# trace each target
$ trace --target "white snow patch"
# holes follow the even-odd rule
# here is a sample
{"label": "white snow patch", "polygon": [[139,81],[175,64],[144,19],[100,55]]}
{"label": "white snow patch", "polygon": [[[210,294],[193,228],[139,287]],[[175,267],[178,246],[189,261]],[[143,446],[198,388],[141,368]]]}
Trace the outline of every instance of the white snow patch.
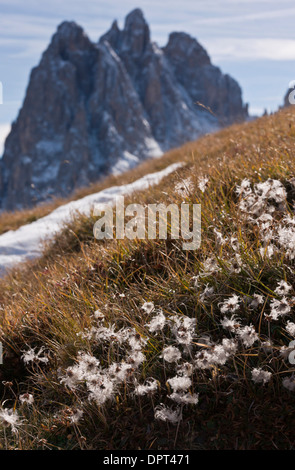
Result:
{"label": "white snow patch", "polygon": [[26,260],[27,259],[32,259],[41,255],[43,247],[43,241],[52,238],[54,234],[60,231],[65,222],[70,221],[75,212],[79,211],[81,214],[90,215],[94,204],[114,204],[117,196],[122,195],[127,196],[133,192],[148,189],[150,186],[158,184],[162,179],[183,165],[182,163],[174,163],[163,170],[155,173],[148,174],[132,183],[120,186],[114,186],[90,195],[76,201],[73,201],[59,207],[48,215],[30,224],[25,225],[14,231],[9,231],[0,236],[0,273],[3,275],[6,269]]}
{"label": "white snow patch", "polygon": [[155,139],[146,137],[144,141],[146,148],[147,146],[149,156],[155,158],[157,158],[163,155],[163,152],[158,144]]}
{"label": "white snow patch", "polygon": [[123,157],[118,160],[112,168],[112,172],[110,172],[114,175],[118,175],[132,168],[138,164],[139,160],[139,158],[133,154],[127,151],[123,151]]}
{"label": "white snow patch", "polygon": [[[140,161],[139,157],[127,151],[123,151],[123,157],[119,158],[118,160],[112,168],[112,174],[118,175],[130,169],[135,167]],[[163,152],[160,147],[156,140],[152,138],[146,137],[144,140],[144,147],[147,151],[148,158],[157,158],[163,155]]]}

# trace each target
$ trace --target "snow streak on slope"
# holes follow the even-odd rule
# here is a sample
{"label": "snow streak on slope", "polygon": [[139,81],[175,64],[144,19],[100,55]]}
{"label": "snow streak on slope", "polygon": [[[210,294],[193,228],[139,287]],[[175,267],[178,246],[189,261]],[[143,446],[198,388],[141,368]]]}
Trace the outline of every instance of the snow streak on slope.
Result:
{"label": "snow streak on slope", "polygon": [[72,217],[77,211],[82,214],[89,215],[94,204],[114,204],[116,197],[122,195],[127,196],[133,192],[146,189],[150,186],[158,184],[163,178],[182,166],[182,163],[175,163],[161,171],[149,174],[137,180],[132,183],[120,186],[114,186],[61,206],[56,209],[48,215],[30,224],[22,226],[18,229],[14,231],[9,231],[0,236],[0,273],[3,275],[6,269],[26,260],[40,256],[42,253],[43,241],[51,238],[63,227],[64,223],[70,221]]}

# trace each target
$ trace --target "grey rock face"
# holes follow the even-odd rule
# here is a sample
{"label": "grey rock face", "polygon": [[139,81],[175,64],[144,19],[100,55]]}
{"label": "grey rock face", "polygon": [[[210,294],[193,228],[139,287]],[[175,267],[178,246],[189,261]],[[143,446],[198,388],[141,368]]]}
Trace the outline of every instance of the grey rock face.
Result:
{"label": "grey rock face", "polygon": [[[131,167],[147,157],[159,156],[161,152],[216,129],[222,125],[247,118],[247,109],[242,102],[240,86],[233,79],[212,65],[206,52],[195,39],[183,33],[171,33],[167,46],[161,49],[151,41],[149,28],[140,9],[136,9],[127,16],[124,29],[120,30],[116,22],[97,44],[92,43],[78,25],[72,22],[65,22],[60,25],[48,48],[44,53],[38,66],[32,70],[24,103],[7,139],[0,170],[0,208],[9,210],[29,206],[48,199],[53,196],[67,195],[75,189],[100,178],[111,172],[119,172]],[[196,100],[210,107],[215,116],[197,105]]]}
{"label": "grey rock face", "polygon": [[193,102],[199,102],[209,107],[222,123],[227,124],[245,120],[248,115],[247,105],[243,106],[241,90],[238,84],[233,78],[226,74],[224,75],[219,68],[211,64],[210,58],[204,48],[195,39],[184,33],[172,33],[169,38],[168,45],[164,48],[164,52],[172,68],[175,76],[179,82],[187,92]]}
{"label": "grey rock face", "polygon": [[154,43],[150,41],[149,29],[140,10],[136,10],[127,15],[124,30],[120,31],[115,23],[109,32],[101,38],[100,44],[107,41],[116,52],[124,64],[144,109],[146,118],[150,124],[153,135],[163,150],[180,145],[186,141],[194,139],[218,126],[218,120],[213,118],[209,113],[197,107],[175,74],[168,55]]}
{"label": "grey rock face", "polygon": [[283,102],[282,108],[283,108],[287,107],[291,105],[291,101],[293,105],[294,97],[294,87],[292,88],[288,88],[284,97]]}

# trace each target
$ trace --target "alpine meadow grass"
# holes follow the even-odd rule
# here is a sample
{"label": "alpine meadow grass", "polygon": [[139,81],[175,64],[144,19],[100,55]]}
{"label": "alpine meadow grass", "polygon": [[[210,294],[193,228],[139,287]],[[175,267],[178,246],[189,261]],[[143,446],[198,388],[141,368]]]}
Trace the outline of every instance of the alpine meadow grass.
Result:
{"label": "alpine meadow grass", "polygon": [[[175,162],[185,162],[183,166],[150,190],[135,193],[128,197],[128,203],[202,204],[202,239],[200,249],[183,251],[181,239],[153,240],[96,240],[93,235],[94,218],[77,214],[54,239],[45,244],[42,257],[13,269],[0,282],[0,331],[3,348],[3,363],[1,369],[0,447],[4,449],[240,449],[295,449],[294,430],[295,368],[291,359],[295,334],[295,216],[295,110],[290,107],[273,115],[243,124],[235,125],[169,152],[158,160],[151,160],[116,179],[116,184],[122,184]],[[3,214],[0,218],[0,232],[17,227],[52,210],[49,205],[13,214]],[[112,178],[79,192],[78,197],[114,183]]]}

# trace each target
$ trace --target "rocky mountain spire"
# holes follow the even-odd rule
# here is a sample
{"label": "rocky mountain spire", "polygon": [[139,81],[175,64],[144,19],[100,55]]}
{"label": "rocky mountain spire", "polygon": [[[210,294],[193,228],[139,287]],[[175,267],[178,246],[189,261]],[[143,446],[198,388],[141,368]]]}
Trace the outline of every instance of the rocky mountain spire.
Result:
{"label": "rocky mountain spire", "polygon": [[139,9],[134,9],[126,18],[125,25],[122,36],[122,43],[121,50],[127,50],[129,54],[136,58],[141,56],[145,51],[150,42],[150,32],[149,27],[144,18],[142,11]]}
{"label": "rocky mountain spire", "polygon": [[211,65],[210,58],[206,51],[199,43],[195,38],[193,38],[188,34],[181,32],[174,32],[169,35],[168,43],[164,49],[165,54],[173,65],[174,69],[183,67],[191,69],[194,67],[203,67],[207,65]]}

